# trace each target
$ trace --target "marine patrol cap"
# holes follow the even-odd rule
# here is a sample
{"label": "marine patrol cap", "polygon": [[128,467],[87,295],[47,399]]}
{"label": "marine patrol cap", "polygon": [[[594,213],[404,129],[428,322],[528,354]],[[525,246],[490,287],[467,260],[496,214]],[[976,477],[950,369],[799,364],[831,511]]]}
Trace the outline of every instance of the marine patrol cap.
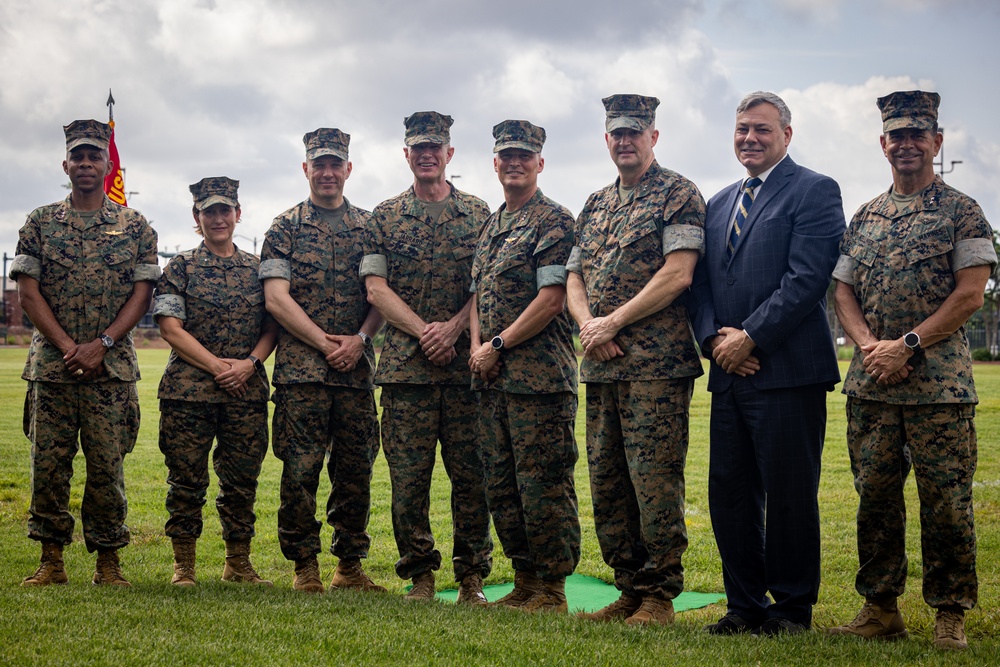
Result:
{"label": "marine patrol cap", "polygon": [[322,156],[329,155],[348,161],[348,148],[351,136],[335,128],[319,128],[304,135],[303,139],[306,149],[306,159],[312,160]]}
{"label": "marine patrol cap", "polygon": [[911,128],[915,129],[933,131],[937,123],[940,95],[933,92],[918,91],[897,91],[878,99],[877,103],[882,115],[883,125],[883,135],[895,130]]}
{"label": "marine patrol cap", "polygon": [[193,195],[195,208],[200,211],[204,210],[213,205],[219,203],[225,204],[235,208],[239,207],[237,193],[239,185],[239,181],[228,178],[224,177],[212,177],[204,178],[198,182],[189,186],[190,191]]}
{"label": "marine patrol cap", "polygon": [[405,130],[405,146],[412,146],[425,143],[444,145],[450,143],[450,128],[454,122],[451,116],[441,114],[433,111],[416,112],[404,119]]}
{"label": "marine patrol cap", "polygon": [[496,140],[493,152],[498,153],[504,149],[513,148],[525,150],[535,153],[540,153],[546,138],[545,130],[525,120],[505,120],[493,127],[493,136]]}
{"label": "marine patrol cap", "polygon": [[606,110],[606,132],[610,133],[618,129],[629,129],[641,132],[652,125],[655,119],[655,111],[660,102],[658,98],[632,94],[617,94],[604,98],[602,101]]}
{"label": "marine patrol cap", "polygon": [[76,120],[63,128],[66,140],[66,148],[67,152],[81,145],[91,145],[104,150],[108,150],[112,129],[108,124],[92,120]]}

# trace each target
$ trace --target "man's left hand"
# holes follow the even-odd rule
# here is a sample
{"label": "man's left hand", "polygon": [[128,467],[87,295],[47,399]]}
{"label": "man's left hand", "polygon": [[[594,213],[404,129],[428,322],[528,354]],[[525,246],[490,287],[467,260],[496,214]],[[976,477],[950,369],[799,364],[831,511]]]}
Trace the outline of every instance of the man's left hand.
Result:
{"label": "man's left hand", "polygon": [[728,373],[733,373],[738,371],[751,354],[755,346],[747,333],[743,330],[731,327],[721,327],[718,332],[722,339],[716,338],[712,351],[713,359]]}
{"label": "man's left hand", "polygon": [[101,375],[105,372],[103,361],[108,350],[98,338],[88,343],[73,346],[63,357],[67,370],[75,377],[83,381],[91,380]]}
{"label": "man's left hand", "polygon": [[459,325],[454,325],[449,322],[432,322],[426,325],[419,340],[422,351],[433,364],[440,366],[447,365],[455,356],[453,348],[463,330]]}
{"label": "man's left hand", "polygon": [[879,341],[868,345],[859,346],[864,355],[863,364],[866,373],[882,385],[895,384],[904,380],[912,369],[908,362],[913,353],[903,342],[901,339]]}
{"label": "man's left hand", "polygon": [[326,359],[328,363],[334,370],[345,373],[353,371],[364,351],[364,343],[358,335],[340,335],[326,334],[326,338],[337,346],[334,351],[327,355]]}
{"label": "man's left hand", "polygon": [[619,330],[614,324],[610,317],[595,317],[584,324],[580,329],[580,340],[585,353],[588,353],[602,345],[613,340]]}

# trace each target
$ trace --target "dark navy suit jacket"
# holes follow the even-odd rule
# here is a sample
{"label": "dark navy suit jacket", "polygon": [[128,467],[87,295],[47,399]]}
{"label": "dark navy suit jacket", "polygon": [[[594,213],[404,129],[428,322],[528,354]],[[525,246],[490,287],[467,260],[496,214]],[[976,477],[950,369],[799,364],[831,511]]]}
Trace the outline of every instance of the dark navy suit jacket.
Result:
{"label": "dark navy suit jacket", "polygon": [[[787,155],[772,171],[757,194],[731,259],[726,251],[730,224],[743,181],[727,186],[708,202],[706,224],[706,252],[696,269],[689,308],[696,338],[705,352],[705,342],[724,326],[747,330],[757,347],[753,353],[760,361],[761,369],[749,379],[756,389],[784,388],[823,383],[832,386],[841,380],[826,311],[826,293],[839,253],[839,245],[846,226],[839,186],[833,179],[800,166]],[[735,378],[712,361],[708,386],[710,392],[726,390]]]}

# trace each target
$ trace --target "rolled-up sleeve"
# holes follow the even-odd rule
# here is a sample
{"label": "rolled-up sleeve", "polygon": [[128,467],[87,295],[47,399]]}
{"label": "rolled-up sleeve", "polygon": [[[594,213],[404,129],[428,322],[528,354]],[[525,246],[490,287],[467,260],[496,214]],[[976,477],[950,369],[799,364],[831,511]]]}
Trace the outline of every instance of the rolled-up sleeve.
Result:
{"label": "rolled-up sleeve", "polygon": [[854,273],[857,265],[855,260],[851,257],[847,255],[841,255],[836,264],[832,274],[833,278],[843,283],[850,285],[854,285]]}
{"label": "rolled-up sleeve", "polygon": [[363,256],[359,270],[359,274],[362,278],[367,276],[372,275],[388,279],[388,265],[386,256],[382,254],[371,254]]}
{"label": "rolled-up sleeve", "polygon": [[11,265],[9,275],[10,279],[16,281],[21,274],[26,275],[39,281],[41,280],[41,262],[38,258],[28,255],[16,255]]}
{"label": "rolled-up sleeve", "polygon": [[261,281],[272,278],[279,278],[290,281],[292,276],[290,261],[283,259],[269,259],[261,261],[259,269],[258,276]]}

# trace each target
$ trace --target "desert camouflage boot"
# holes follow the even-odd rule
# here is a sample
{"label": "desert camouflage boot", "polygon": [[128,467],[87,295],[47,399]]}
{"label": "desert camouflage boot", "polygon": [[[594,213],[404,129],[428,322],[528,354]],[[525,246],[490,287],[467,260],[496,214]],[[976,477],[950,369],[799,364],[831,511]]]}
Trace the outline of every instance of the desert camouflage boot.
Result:
{"label": "desert camouflage boot", "polygon": [[261,578],[250,561],[250,540],[240,540],[238,541],[226,541],[226,554],[224,570],[221,580],[239,583],[247,583],[273,586],[272,582]]}
{"label": "desert camouflage boot", "polygon": [[346,560],[341,559],[336,569],[330,586],[330,590],[348,589],[369,592],[377,592],[381,593],[388,592],[386,588],[373,582],[364,571],[359,559]]}
{"label": "desert camouflage boot", "polygon": [[852,635],[867,639],[890,641],[907,638],[908,634],[902,615],[894,602],[884,602],[880,603],[874,600],[867,600],[855,618],[848,624],[841,626],[828,628],[828,633],[832,635]]}
{"label": "desert camouflage boot", "polygon": [[582,619],[601,622],[621,620],[625,620],[633,615],[640,607],[642,603],[642,597],[630,593],[622,592],[619,599],[596,611],[588,613],[582,611],[576,614],[577,617]]}
{"label": "desert camouflage boot", "polygon": [[44,586],[52,584],[68,584],[68,579],[65,569],[62,555],[63,545],[53,542],[42,542],[40,564],[35,573],[24,579],[20,585],[28,587],[35,586]]}
{"label": "desert camouflage boot", "polygon": [[112,585],[122,587],[131,587],[131,585],[124,577],[122,573],[117,549],[111,549],[98,552],[95,572],[92,581],[93,585]]}
{"label": "desert camouflage boot", "polygon": [[196,540],[189,538],[173,538],[172,543],[174,557],[173,572],[171,584],[183,587],[192,587],[197,585],[195,574],[196,546]]}
{"label": "desert camouflage boot", "polygon": [[937,609],[933,644],[937,649],[952,650],[963,650],[969,648],[964,628],[964,611],[960,609]]}

